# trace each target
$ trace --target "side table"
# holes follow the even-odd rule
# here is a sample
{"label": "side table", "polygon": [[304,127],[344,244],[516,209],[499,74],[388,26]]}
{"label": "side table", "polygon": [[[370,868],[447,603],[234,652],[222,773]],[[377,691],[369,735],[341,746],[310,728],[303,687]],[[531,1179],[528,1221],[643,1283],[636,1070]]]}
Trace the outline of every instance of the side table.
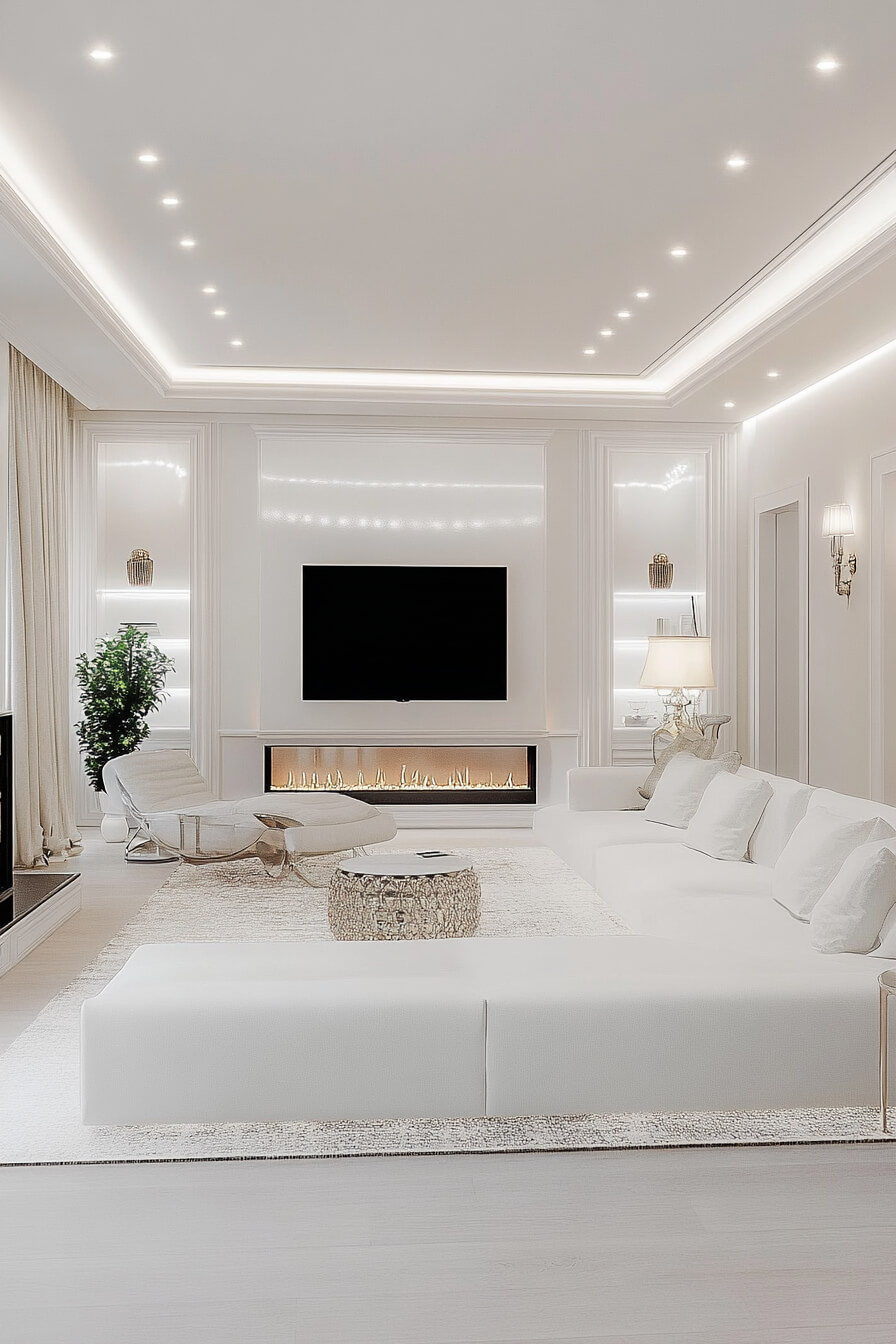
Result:
{"label": "side table", "polygon": [[346,860],[336,869],[329,888],[328,915],[331,930],[336,940],[381,940],[468,937],[475,935],[480,919],[480,883],[468,860],[452,854],[431,855],[393,852]]}
{"label": "side table", "polygon": [[880,1094],[881,1128],[884,1133],[888,1133],[888,1004],[890,996],[896,994],[896,970],[887,970],[880,974],[878,981],[879,985],[879,1007],[880,1011],[879,1048]]}

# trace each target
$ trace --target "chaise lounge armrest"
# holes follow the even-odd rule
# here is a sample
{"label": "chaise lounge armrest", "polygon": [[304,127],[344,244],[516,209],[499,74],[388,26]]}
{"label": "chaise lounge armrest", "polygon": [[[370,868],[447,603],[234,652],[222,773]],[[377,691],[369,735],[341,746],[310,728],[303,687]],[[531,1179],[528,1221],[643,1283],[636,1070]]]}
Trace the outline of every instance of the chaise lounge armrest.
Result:
{"label": "chaise lounge armrest", "polygon": [[571,769],[568,773],[568,803],[570,811],[601,811],[630,809],[644,806],[644,801],[637,792],[647,773],[644,766],[580,767]]}

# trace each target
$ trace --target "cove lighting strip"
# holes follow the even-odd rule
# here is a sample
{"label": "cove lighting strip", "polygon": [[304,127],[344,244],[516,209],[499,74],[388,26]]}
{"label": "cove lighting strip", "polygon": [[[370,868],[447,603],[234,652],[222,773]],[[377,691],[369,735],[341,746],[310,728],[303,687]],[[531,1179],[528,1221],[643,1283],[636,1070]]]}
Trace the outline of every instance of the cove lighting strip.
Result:
{"label": "cove lighting strip", "polygon": [[801,298],[891,242],[896,223],[896,153],[882,163],[806,237],[754,284],[647,373],[628,375],[517,374],[368,369],[251,367],[186,365],[177,361],[160,330],[38,171],[8,125],[0,124],[0,211],[73,294],[79,287],[87,309],[114,340],[126,334],[162,383],[162,393],[202,395],[203,390],[236,389],[238,394],[260,389],[309,392],[484,395],[497,397],[530,396],[623,400],[633,404],[664,403],[699,375],[717,367],[721,360],[787,310],[794,310]]}
{"label": "cove lighting strip", "polygon": [[150,587],[131,587],[122,589],[97,589],[97,595],[104,598],[116,599],[135,598],[142,600],[160,599],[189,600],[190,596],[190,590],[169,589],[161,589]]}

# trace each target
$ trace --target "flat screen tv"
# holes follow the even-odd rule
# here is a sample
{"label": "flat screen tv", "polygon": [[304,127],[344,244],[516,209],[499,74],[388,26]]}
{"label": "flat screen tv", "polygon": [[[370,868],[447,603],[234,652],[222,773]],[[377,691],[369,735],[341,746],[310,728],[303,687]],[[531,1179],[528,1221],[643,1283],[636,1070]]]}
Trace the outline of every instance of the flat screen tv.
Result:
{"label": "flat screen tv", "polygon": [[495,566],[402,566],[304,565],[302,572],[302,699],[319,701],[498,701],[507,699],[507,569]]}

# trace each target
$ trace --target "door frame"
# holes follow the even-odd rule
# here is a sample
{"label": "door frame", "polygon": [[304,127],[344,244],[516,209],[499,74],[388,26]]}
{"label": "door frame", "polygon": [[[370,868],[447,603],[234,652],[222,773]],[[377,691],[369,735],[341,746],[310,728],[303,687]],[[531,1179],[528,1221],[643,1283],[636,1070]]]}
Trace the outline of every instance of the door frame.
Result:
{"label": "door frame", "polygon": [[809,782],[809,550],[808,546],[809,494],[809,478],[807,477],[792,486],[764,495],[754,497],[751,536],[750,591],[751,634],[748,662],[750,691],[751,721],[750,728],[751,760],[755,767],[759,757],[760,651],[760,586],[761,528],[763,517],[796,507],[798,522],[798,563],[797,586],[799,610],[798,645],[798,734],[799,780]]}
{"label": "door frame", "polygon": [[869,598],[869,652],[870,670],[869,719],[869,764],[870,768],[869,797],[876,801],[882,801],[884,792],[884,768],[882,727],[885,711],[882,625],[884,614],[884,545],[885,531],[884,508],[884,478],[896,472],[896,449],[886,449],[872,455],[870,463],[871,477],[870,593]]}

